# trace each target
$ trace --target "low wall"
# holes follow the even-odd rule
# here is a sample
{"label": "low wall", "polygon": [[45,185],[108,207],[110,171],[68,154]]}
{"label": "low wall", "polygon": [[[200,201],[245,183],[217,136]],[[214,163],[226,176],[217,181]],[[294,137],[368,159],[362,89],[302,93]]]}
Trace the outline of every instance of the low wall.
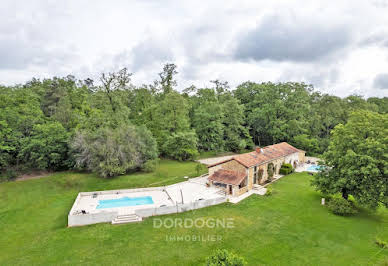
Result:
{"label": "low wall", "polygon": [[92,224],[110,222],[115,218],[118,216],[118,212],[99,212],[101,213],[86,214],[72,215],[68,215],[68,225],[69,227],[76,226],[80,226]]}
{"label": "low wall", "polygon": [[165,189],[165,187],[148,187],[146,188],[141,188],[127,189],[109,190],[103,191],[85,192],[80,192],[79,194],[82,196],[89,196],[95,194],[99,195],[110,194],[118,194],[125,193],[142,192],[159,190],[161,191]]}
{"label": "low wall", "polygon": [[174,206],[169,206],[154,208],[141,209],[135,210],[135,214],[143,218],[154,216],[169,214],[175,213],[179,213],[187,211],[206,207],[219,204],[226,202],[227,199],[224,197],[219,197],[219,198],[197,201],[189,203],[182,204],[178,204]]}

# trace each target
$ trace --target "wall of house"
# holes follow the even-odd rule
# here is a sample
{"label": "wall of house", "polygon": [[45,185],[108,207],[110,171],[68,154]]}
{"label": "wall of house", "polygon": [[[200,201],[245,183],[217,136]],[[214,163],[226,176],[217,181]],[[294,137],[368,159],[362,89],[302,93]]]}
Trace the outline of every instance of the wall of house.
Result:
{"label": "wall of house", "polygon": [[248,169],[248,181],[247,186],[249,190],[253,188],[254,171],[254,167],[252,167]]}
{"label": "wall of house", "polygon": [[260,165],[258,169],[261,170],[263,170],[263,174],[259,182],[261,184],[263,184],[265,181],[266,180],[268,179],[267,166],[269,165],[265,164],[262,164],[264,165]]}
{"label": "wall of house", "polygon": [[298,161],[299,163],[299,152],[295,152],[297,153],[294,153],[285,157],[285,162],[287,163],[291,163],[294,168],[293,162],[294,164],[294,161]]}
{"label": "wall of house", "polygon": [[231,170],[235,171],[244,172],[246,171],[246,168],[235,160],[231,160],[212,167],[208,167],[209,175],[211,175],[215,172],[220,169]]}
{"label": "wall of house", "polygon": [[304,163],[305,161],[305,153],[306,152],[302,151],[298,153],[298,158],[299,162],[300,162]]}
{"label": "wall of house", "polygon": [[229,170],[231,170],[245,173],[246,169],[245,167],[236,161],[235,160],[231,160],[231,161],[226,162],[223,164],[222,165],[222,169]]}

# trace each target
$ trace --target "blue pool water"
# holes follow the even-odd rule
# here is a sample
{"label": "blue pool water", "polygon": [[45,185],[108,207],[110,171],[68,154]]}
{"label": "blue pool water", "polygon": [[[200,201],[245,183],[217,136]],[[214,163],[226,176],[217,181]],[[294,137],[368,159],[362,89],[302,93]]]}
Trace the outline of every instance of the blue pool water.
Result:
{"label": "blue pool water", "polygon": [[145,196],[143,197],[133,197],[135,198],[123,197],[118,199],[100,200],[98,206],[95,208],[98,209],[110,208],[119,207],[124,207],[131,206],[144,205],[153,204],[154,203],[151,196]]}
{"label": "blue pool water", "polygon": [[323,170],[323,167],[319,165],[312,165],[308,167],[307,170],[308,171],[314,172],[314,171],[316,172],[321,170],[322,168]]}

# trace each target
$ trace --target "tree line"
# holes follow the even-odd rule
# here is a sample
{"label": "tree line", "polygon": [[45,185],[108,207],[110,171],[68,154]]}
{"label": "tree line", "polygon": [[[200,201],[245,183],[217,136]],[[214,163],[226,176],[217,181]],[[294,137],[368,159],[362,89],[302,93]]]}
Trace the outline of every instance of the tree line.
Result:
{"label": "tree line", "polygon": [[113,176],[136,170],[151,171],[155,166],[159,157],[181,160],[191,160],[204,151],[228,151],[239,152],[252,148],[256,145],[263,146],[283,141],[305,150],[311,155],[320,154],[327,150],[331,131],[337,124],[345,124],[353,111],[363,110],[386,114],[388,107],[388,98],[365,98],[355,95],[343,98],[315,91],[311,85],[292,82],[280,83],[262,82],[264,83],[244,82],[232,91],[227,82],[216,80],[211,81],[211,86],[204,88],[191,87],[178,89],[176,78],[178,72],[176,64],[166,64],[156,80],[151,84],[136,86],[132,84],[132,74],[125,68],[117,72],[103,73],[97,83],[90,79],[78,80],[73,76],[40,80],[35,78],[21,85],[0,87],[0,171],[11,177],[18,171],[37,169],[60,170],[78,168],[94,171],[105,177]]}

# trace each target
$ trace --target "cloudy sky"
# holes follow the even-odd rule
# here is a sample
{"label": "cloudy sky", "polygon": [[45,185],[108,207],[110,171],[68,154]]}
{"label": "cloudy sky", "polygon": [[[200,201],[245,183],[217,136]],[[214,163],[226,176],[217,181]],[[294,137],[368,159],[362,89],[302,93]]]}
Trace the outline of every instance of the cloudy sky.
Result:
{"label": "cloudy sky", "polygon": [[247,1],[243,0],[233,1],[170,1],[166,0],[112,1],[84,0],[66,1],[2,0],[0,12],[0,84],[11,85],[24,82],[34,77],[42,78],[72,74],[81,79],[90,77],[96,80],[100,72],[113,71],[127,66],[133,74],[133,84],[151,83],[156,78],[164,63],[172,62],[178,65],[178,82],[180,90],[193,84],[200,87],[209,86],[209,80],[219,79],[228,81],[232,88],[247,80],[259,82],[268,81],[301,81],[312,84],[321,91],[342,96],[357,94],[367,96],[388,96],[388,0],[350,1]]}

